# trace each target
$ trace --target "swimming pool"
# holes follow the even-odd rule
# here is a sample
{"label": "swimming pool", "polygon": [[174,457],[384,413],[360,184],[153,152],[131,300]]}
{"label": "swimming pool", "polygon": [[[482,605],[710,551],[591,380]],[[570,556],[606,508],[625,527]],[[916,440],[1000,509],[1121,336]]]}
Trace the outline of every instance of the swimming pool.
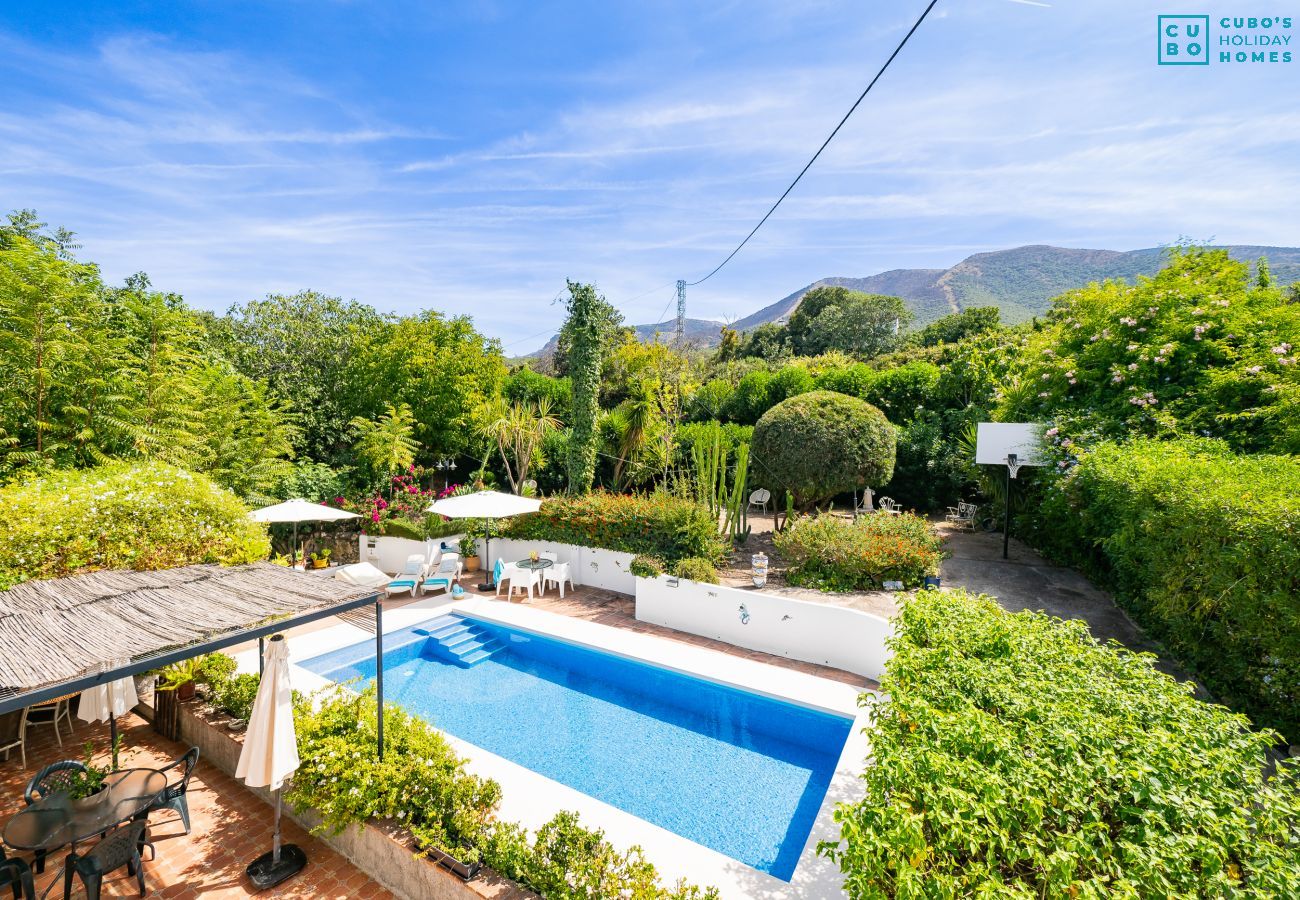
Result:
{"label": "swimming pool", "polygon": [[[384,636],[385,697],[450,734],[782,880],[790,880],[851,729],[852,720],[494,622],[452,614]],[[364,642],[310,659],[302,667],[337,682],[374,680],[376,669],[373,642]]]}

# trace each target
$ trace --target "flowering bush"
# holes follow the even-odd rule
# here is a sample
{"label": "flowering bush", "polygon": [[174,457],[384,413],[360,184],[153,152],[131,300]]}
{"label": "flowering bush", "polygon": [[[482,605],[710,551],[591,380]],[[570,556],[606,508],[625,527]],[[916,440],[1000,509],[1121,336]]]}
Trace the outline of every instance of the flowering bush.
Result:
{"label": "flowering bush", "polygon": [[548,499],[543,502],[539,512],[513,518],[505,530],[505,536],[527,540],[543,540],[654,556],[671,563],[687,557],[700,557],[710,560],[720,560],[723,548],[717,534],[717,525],[707,509],[693,502],[661,494],[645,495],[628,495],[594,492],[583,496]]}
{"label": "flowering bush", "polygon": [[868,590],[881,588],[886,580],[899,581],[908,587],[919,586],[925,577],[936,573],[942,556],[942,541],[925,518],[913,514],[889,515],[881,513],[860,517],[855,521],[827,515],[800,519],[774,538],[775,545],[790,566],[786,576],[791,583],[832,591]]}
{"label": "flowering bush", "polygon": [[101,467],[74,471],[61,471],[0,487],[0,589],[27,579],[43,579],[102,569],[154,570],[196,563],[240,564],[268,558],[270,549],[265,526],[252,522],[242,501],[204,476],[159,463],[115,463]]}
{"label": "flowering bush", "polygon": [[1004,613],[990,597],[925,590],[902,606],[881,690],[888,699],[870,698],[871,762],[864,771],[865,799],[836,809],[843,837],[818,847],[846,873],[845,889],[851,898],[932,897],[1294,897],[1300,895],[1300,760],[1268,766],[1268,750],[1276,734],[1251,731],[1245,718],[1194,699],[1188,687],[1153,669],[1151,656],[1097,644],[1080,620],[1061,621],[1036,612]]}
{"label": "flowering bush", "polygon": [[1152,278],[1141,278],[1136,285],[1108,282],[1072,291],[1055,300],[1046,327],[1032,334],[1019,379],[1009,388],[999,418],[1003,421],[1033,421],[1054,418],[1076,433],[1096,431],[1104,437],[1190,435],[1221,437],[1237,450],[1297,452],[1300,443],[1300,309],[1274,284],[1251,284],[1247,265],[1231,260],[1226,251],[1190,248],[1172,253],[1167,266]]}

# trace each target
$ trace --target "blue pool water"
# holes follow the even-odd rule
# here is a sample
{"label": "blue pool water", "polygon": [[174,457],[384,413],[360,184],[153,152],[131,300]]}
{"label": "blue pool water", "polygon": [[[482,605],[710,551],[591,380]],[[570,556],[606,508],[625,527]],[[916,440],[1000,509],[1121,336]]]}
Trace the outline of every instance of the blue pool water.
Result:
{"label": "blue pool water", "polygon": [[[384,636],[385,700],[397,703],[449,733],[607,803],[781,879],[791,877],[850,731],[853,720],[735,689],[555,639],[475,619],[452,616]],[[365,642],[308,660],[303,667],[337,682],[375,679],[374,642]],[[447,645],[458,641],[462,655],[449,654]]]}

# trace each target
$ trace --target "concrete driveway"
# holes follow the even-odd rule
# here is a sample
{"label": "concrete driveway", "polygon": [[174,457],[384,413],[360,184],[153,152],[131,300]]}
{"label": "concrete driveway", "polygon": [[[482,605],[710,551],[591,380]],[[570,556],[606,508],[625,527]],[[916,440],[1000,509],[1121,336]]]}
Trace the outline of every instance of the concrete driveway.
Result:
{"label": "concrete driveway", "polygon": [[[954,530],[945,522],[937,526],[947,538],[947,548],[951,555],[940,567],[943,586],[991,595],[1008,611],[1039,610],[1064,619],[1081,619],[1087,622],[1093,635],[1103,641],[1112,639],[1135,651],[1156,653],[1159,658],[1157,668],[1181,680],[1189,680],[1190,676],[1169,658],[1163,647],[1153,640],[1120,609],[1110,595],[1096,587],[1077,571],[1054,565],[1014,538],[1010,541],[1009,559],[1002,560],[1002,537],[1000,533],[974,533]],[[1198,692],[1205,693],[1198,684]]]}

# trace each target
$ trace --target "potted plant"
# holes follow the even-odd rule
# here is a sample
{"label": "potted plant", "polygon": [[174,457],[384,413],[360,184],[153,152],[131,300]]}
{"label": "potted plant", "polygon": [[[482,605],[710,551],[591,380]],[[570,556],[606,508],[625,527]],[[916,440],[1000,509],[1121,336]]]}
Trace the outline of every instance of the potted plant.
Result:
{"label": "potted plant", "polygon": [[309,563],[311,568],[316,569],[322,569],[327,567],[331,551],[329,548],[325,548],[313,553],[309,556]]}
{"label": "potted plant", "polygon": [[[67,788],[69,797],[75,804],[79,801],[92,797],[104,789],[104,783],[111,770],[97,766],[93,763],[94,743],[89,741],[84,745],[85,755],[84,762],[85,770],[72,772],[67,782]],[[118,739],[120,745],[121,740],[120,735]]]}
{"label": "potted plant", "polygon": [[480,566],[476,539],[468,533],[459,541],[459,550],[464,572],[477,572]]}
{"label": "potted plant", "polygon": [[201,670],[202,658],[196,657],[171,664],[160,671],[157,691],[174,693],[175,699],[181,701],[192,699],[195,694],[195,685],[200,676]]}

